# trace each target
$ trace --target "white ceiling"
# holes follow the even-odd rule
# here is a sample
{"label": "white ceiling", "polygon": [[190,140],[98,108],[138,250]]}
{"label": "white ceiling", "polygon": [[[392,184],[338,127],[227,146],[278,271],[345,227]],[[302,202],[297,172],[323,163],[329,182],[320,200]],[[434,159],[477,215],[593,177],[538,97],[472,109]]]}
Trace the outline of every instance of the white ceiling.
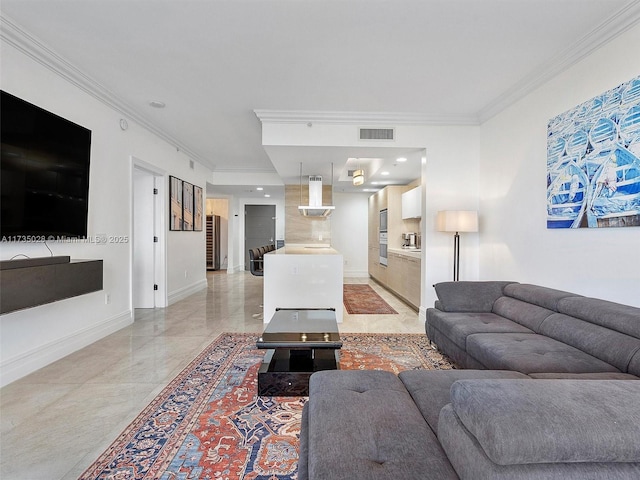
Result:
{"label": "white ceiling", "polygon": [[[392,182],[420,175],[393,164],[398,152],[340,151],[336,148],[311,151],[280,147],[262,148],[260,122],[253,110],[332,112],[380,112],[413,115],[431,124],[479,124],[639,20],[640,0],[134,0],[2,0],[3,30],[9,25],[25,32],[77,68],[85,78],[129,118],[147,125],[198,161],[213,168],[215,172],[279,172],[286,164],[290,174],[300,162],[340,162],[335,171],[343,171],[347,158],[387,158]],[[148,103],[153,100],[165,102],[165,109],[153,109]]]}

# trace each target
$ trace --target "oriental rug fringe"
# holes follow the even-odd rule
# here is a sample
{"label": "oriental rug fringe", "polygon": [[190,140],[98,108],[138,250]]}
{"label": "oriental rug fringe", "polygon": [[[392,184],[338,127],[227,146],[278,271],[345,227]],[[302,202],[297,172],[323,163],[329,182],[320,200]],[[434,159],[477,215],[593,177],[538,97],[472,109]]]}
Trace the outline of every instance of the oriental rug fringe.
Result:
{"label": "oriental rug fringe", "polygon": [[[257,397],[257,373],[265,351],[255,348],[256,335],[225,333],[220,336],[189,364],[139,415],[98,459],[81,475],[79,479],[129,480],[146,479],[163,480],[186,479],[296,480],[301,413],[307,397]],[[342,334],[341,369],[375,369],[395,372],[412,369],[452,369],[448,359],[431,348],[425,335],[417,334]]]}

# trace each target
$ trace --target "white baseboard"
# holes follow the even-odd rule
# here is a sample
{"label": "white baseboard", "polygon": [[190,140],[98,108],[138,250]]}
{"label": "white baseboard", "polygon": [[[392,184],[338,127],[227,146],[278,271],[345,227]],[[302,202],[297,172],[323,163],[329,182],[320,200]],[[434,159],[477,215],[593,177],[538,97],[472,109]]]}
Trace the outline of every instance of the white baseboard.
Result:
{"label": "white baseboard", "polygon": [[357,270],[344,270],[343,272],[343,276],[345,277],[360,278],[365,278],[369,277],[369,275],[368,270],[361,271]]}
{"label": "white baseboard", "polygon": [[208,284],[206,278],[205,278],[195,283],[184,287],[183,287],[168,294],[168,304],[171,305],[189,296],[202,290],[207,288]]}
{"label": "white baseboard", "polygon": [[423,323],[427,322],[426,321],[426,308],[422,306],[420,306],[419,309],[419,320]]}
{"label": "white baseboard", "polygon": [[34,349],[23,353],[13,358],[3,361],[0,367],[0,388],[21,378],[103,338],[133,323],[133,316],[131,311],[127,311],[110,318],[99,324]]}

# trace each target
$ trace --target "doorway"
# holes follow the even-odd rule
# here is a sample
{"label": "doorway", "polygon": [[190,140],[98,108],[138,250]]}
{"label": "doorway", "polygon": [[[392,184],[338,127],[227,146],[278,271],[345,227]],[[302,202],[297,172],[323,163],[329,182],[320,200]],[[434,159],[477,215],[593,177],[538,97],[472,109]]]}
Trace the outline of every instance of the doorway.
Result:
{"label": "doorway", "polygon": [[167,307],[165,256],[166,252],[164,226],[164,206],[166,197],[165,178],[164,172],[158,170],[153,166],[132,157],[132,201],[131,256],[132,260],[131,283],[131,302],[132,310],[146,308]]}
{"label": "doorway", "polygon": [[250,270],[248,249],[264,246],[275,243],[276,213],[276,205],[245,205],[245,235],[244,260],[245,270]]}

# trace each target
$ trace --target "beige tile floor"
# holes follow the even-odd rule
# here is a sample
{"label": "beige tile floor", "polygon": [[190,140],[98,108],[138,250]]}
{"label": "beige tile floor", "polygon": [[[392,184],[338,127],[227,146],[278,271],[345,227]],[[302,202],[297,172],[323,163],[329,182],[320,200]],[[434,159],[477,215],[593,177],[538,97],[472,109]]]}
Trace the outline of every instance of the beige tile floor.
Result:
{"label": "beige tile floor", "polygon": [[[151,400],[200,352],[222,332],[261,333],[262,278],[243,273],[228,275],[223,272],[208,273],[208,288],[164,309],[136,310],[133,324],[0,390],[0,478],[4,480],[37,480],[76,479],[110,444]],[[424,333],[424,326],[418,319],[417,313],[377,284],[362,278],[349,278],[344,283],[368,283],[400,314],[396,315],[350,315],[344,312],[344,321],[339,327],[341,332]]]}

